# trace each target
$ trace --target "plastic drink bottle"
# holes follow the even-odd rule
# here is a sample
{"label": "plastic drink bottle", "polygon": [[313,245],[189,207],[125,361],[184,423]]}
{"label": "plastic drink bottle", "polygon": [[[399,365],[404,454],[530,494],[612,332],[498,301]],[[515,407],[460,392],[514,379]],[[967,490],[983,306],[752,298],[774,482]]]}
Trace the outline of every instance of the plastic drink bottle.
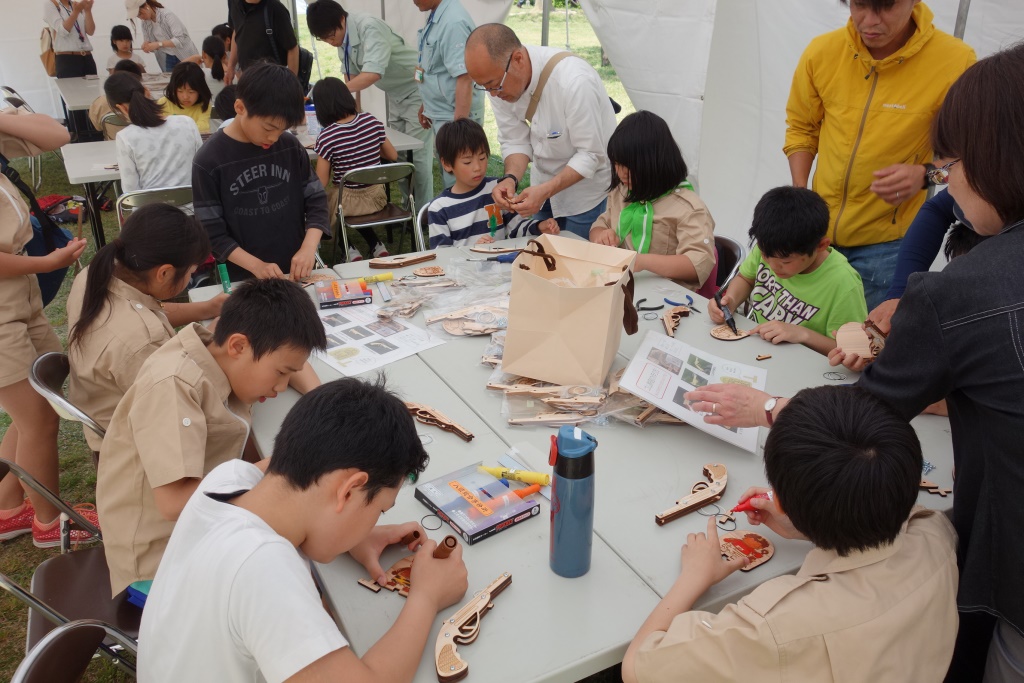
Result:
{"label": "plastic drink bottle", "polygon": [[554,573],[567,578],[575,578],[588,573],[591,564],[595,492],[594,487],[594,454],[597,444],[597,440],[579,428],[567,425],[560,428],[557,437],[553,435],[549,463],[555,468],[551,483],[551,514],[550,567]]}

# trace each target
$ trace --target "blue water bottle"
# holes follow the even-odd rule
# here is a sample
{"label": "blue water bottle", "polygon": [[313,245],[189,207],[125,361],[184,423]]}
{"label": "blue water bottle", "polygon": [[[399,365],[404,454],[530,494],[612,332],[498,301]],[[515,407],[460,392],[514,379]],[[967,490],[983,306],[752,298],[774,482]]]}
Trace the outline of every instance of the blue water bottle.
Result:
{"label": "blue water bottle", "polygon": [[561,426],[557,437],[552,436],[549,462],[554,468],[551,489],[551,514],[550,567],[554,573],[567,578],[575,578],[588,573],[591,564],[595,492],[594,487],[594,454],[597,444],[597,440],[579,428],[571,426]]}

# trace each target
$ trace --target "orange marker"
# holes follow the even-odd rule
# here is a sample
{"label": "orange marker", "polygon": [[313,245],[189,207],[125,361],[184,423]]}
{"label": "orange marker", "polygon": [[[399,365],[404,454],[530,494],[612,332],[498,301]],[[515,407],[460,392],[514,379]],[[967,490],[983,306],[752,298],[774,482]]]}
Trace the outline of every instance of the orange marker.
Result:
{"label": "orange marker", "polygon": [[523,488],[514,490],[488,501],[485,504],[493,510],[518,502],[515,497],[521,500],[528,496],[539,492],[541,487],[538,483]]}

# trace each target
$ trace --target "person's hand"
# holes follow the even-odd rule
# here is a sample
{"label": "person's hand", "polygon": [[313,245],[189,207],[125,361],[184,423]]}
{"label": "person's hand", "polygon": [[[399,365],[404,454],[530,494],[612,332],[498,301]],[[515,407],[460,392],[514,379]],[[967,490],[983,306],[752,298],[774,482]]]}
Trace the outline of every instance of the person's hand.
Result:
{"label": "person's hand", "polygon": [[419,122],[422,128],[427,129],[431,128],[432,124],[432,120],[424,115],[423,110],[423,104],[419,108],[417,115]]}
{"label": "person's hand", "polygon": [[891,329],[891,319],[895,312],[899,303],[899,299],[895,298],[884,301],[872,310],[868,315],[867,320],[871,322],[884,334],[888,334]]}
{"label": "person's hand", "polygon": [[788,539],[807,540],[805,536],[794,527],[788,517],[781,510],[774,499],[757,498],[753,497],[758,494],[772,493],[771,489],[760,487],[749,487],[740,497],[736,504],[747,502],[756,510],[745,512],[748,522],[754,526],[763,524],[780,536]]}
{"label": "person's hand", "polygon": [[144,42],[142,45],[142,50],[147,53],[151,53],[157,50],[160,44],[156,42]]}
{"label": "person's hand", "polygon": [[714,384],[686,393],[685,398],[690,404],[690,408],[697,412],[710,413],[703,418],[706,423],[730,427],[746,427],[767,426],[764,405],[771,396],[765,392],[746,386],[734,384]]}
{"label": "person's hand", "polygon": [[77,4],[81,7],[82,11],[87,12],[91,12],[94,4],[94,0],[81,0]]}
{"label": "person's hand", "polygon": [[380,556],[386,547],[400,542],[404,536],[414,531],[419,531],[420,537],[408,546],[410,551],[422,544],[427,535],[425,531],[417,522],[408,522],[400,525],[382,525],[374,527],[364,540],[349,550],[349,555],[363,566],[379,585],[384,585],[387,581],[384,570],[380,564]]}
{"label": "person's hand", "polygon": [[234,82],[235,74],[235,69],[230,66],[225,67],[223,84],[229,85]]}
{"label": "person's hand", "polygon": [[861,372],[867,365],[869,361],[862,358],[856,353],[845,353],[842,348],[837,346],[828,353],[828,359],[831,366],[837,366],[841,364],[848,369],[855,372]]}
{"label": "person's hand", "polygon": [[507,178],[497,183],[495,187],[492,191],[492,197],[497,205],[504,210],[513,211],[515,210],[510,201],[515,197],[516,189],[514,182],[511,178]]}
{"label": "person's hand", "polygon": [[786,342],[793,343],[804,343],[807,338],[807,330],[800,326],[789,323],[777,321],[770,321],[753,327],[752,332],[758,334],[761,338],[774,344]]}
{"label": "person's hand", "polygon": [[896,206],[911,198],[921,191],[924,185],[925,169],[923,165],[917,164],[896,164],[873,172],[875,179],[871,184],[869,189],[890,205]]}
{"label": "person's hand", "polygon": [[495,242],[495,240],[492,236],[488,235],[483,235],[477,240],[477,244],[490,244]]}
{"label": "person's hand", "polygon": [[512,209],[521,216],[532,216],[539,212],[542,207],[549,197],[548,193],[541,185],[526,188],[511,200],[511,205]]}
{"label": "person's hand", "polygon": [[619,241],[615,232],[609,228],[592,228],[589,234],[589,240],[594,243],[614,247],[618,247]]}
{"label": "person's hand", "polygon": [[558,235],[560,232],[560,226],[555,218],[547,218],[539,224],[538,228],[542,234]]}
{"label": "person's hand", "polygon": [[428,538],[416,553],[411,572],[410,581],[412,587],[408,599],[431,600],[436,612],[460,601],[468,589],[468,573],[463,560],[463,545],[459,543],[448,558],[442,559],[433,558],[432,554],[437,545]]}
{"label": "person's hand", "polygon": [[708,518],[707,533],[689,533],[686,542],[682,547],[681,552],[682,571],[679,579],[702,586],[705,590],[721,581],[737,570],[741,569],[749,563],[748,557],[742,556],[724,559],[716,525],[716,516],[712,515]]}
{"label": "person's hand", "polygon": [[315,256],[316,252],[315,247],[310,250],[300,249],[293,257],[291,261],[290,276],[293,281],[298,281],[309,276],[312,272],[315,265]]}
{"label": "person's hand", "polygon": [[[716,324],[723,324],[725,321],[724,315],[713,296],[708,302],[707,306],[709,318]],[[730,309],[730,311],[735,310],[731,299],[728,294],[723,294],[721,297],[722,304]]]}
{"label": "person's hand", "polygon": [[86,239],[74,238],[65,246],[57,249],[44,257],[46,269],[39,272],[49,272],[70,266],[81,256],[87,245]]}
{"label": "person's hand", "polygon": [[261,261],[258,266],[250,270],[255,277],[259,279],[285,279],[286,277],[279,267],[273,263],[267,263]]}
{"label": "person's hand", "polygon": [[220,316],[222,307],[224,303],[229,297],[229,295],[225,293],[221,293],[207,301],[207,312],[204,319],[212,320],[216,319]]}

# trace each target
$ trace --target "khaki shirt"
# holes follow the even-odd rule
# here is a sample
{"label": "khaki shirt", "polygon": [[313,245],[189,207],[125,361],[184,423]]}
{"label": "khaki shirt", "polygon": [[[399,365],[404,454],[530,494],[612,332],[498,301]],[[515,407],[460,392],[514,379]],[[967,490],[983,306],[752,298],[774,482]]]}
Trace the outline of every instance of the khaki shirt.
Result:
{"label": "khaki shirt", "polygon": [[[69,349],[70,365],[69,397],[72,403],[85,412],[103,428],[107,430],[118,403],[134,382],[144,361],[175,334],[159,301],[114,277],[108,288],[107,304],[81,339]],[[75,278],[67,302],[68,326],[69,331],[78,323],[82,309],[89,271],[88,266]],[[85,428],[86,439],[92,450],[99,451],[102,439]]]}
{"label": "khaki shirt", "polygon": [[[700,278],[698,283],[675,280],[680,285],[696,291],[703,286],[715,266],[714,239],[714,221],[705,204],[695,192],[684,188],[677,188],[670,194],[653,202],[654,214],[651,244],[648,253],[662,255],[687,255]],[[609,194],[607,209],[594,223],[591,229],[602,227],[617,232],[621,212],[626,204],[626,188],[621,185]],[[631,240],[628,234],[620,245],[624,248],[633,249]]]}
{"label": "khaki shirt", "polygon": [[[19,254],[34,235],[29,218],[29,208],[18,189],[4,176],[0,174],[0,251],[11,254]],[[42,150],[28,141],[0,132],[0,153],[9,160],[41,154]],[[26,115],[30,113],[21,109],[7,108],[0,111],[0,115],[7,116]]]}
{"label": "khaki shirt", "polygon": [[185,327],[144,362],[135,381],[116,408],[101,448],[96,491],[98,512],[104,532],[104,549],[110,573],[112,595],[118,594],[134,581],[152,580],[175,524],[160,515],[151,489],[189,478],[200,479],[221,463],[241,456],[249,433],[250,407],[234,397],[228,379],[206,347],[213,335],[198,323]]}
{"label": "khaki shirt", "polygon": [[641,683],[691,681],[704,683],[738,681],[879,683],[889,681],[941,682],[949,665],[958,625],[955,599],[957,586],[956,535],[945,515],[916,507],[901,534],[892,545],[842,557],[831,551],[812,549],[797,575],[772,579],[717,615],[693,610],[675,617],[667,632],[652,633],[642,645],[635,659],[635,676]]}

